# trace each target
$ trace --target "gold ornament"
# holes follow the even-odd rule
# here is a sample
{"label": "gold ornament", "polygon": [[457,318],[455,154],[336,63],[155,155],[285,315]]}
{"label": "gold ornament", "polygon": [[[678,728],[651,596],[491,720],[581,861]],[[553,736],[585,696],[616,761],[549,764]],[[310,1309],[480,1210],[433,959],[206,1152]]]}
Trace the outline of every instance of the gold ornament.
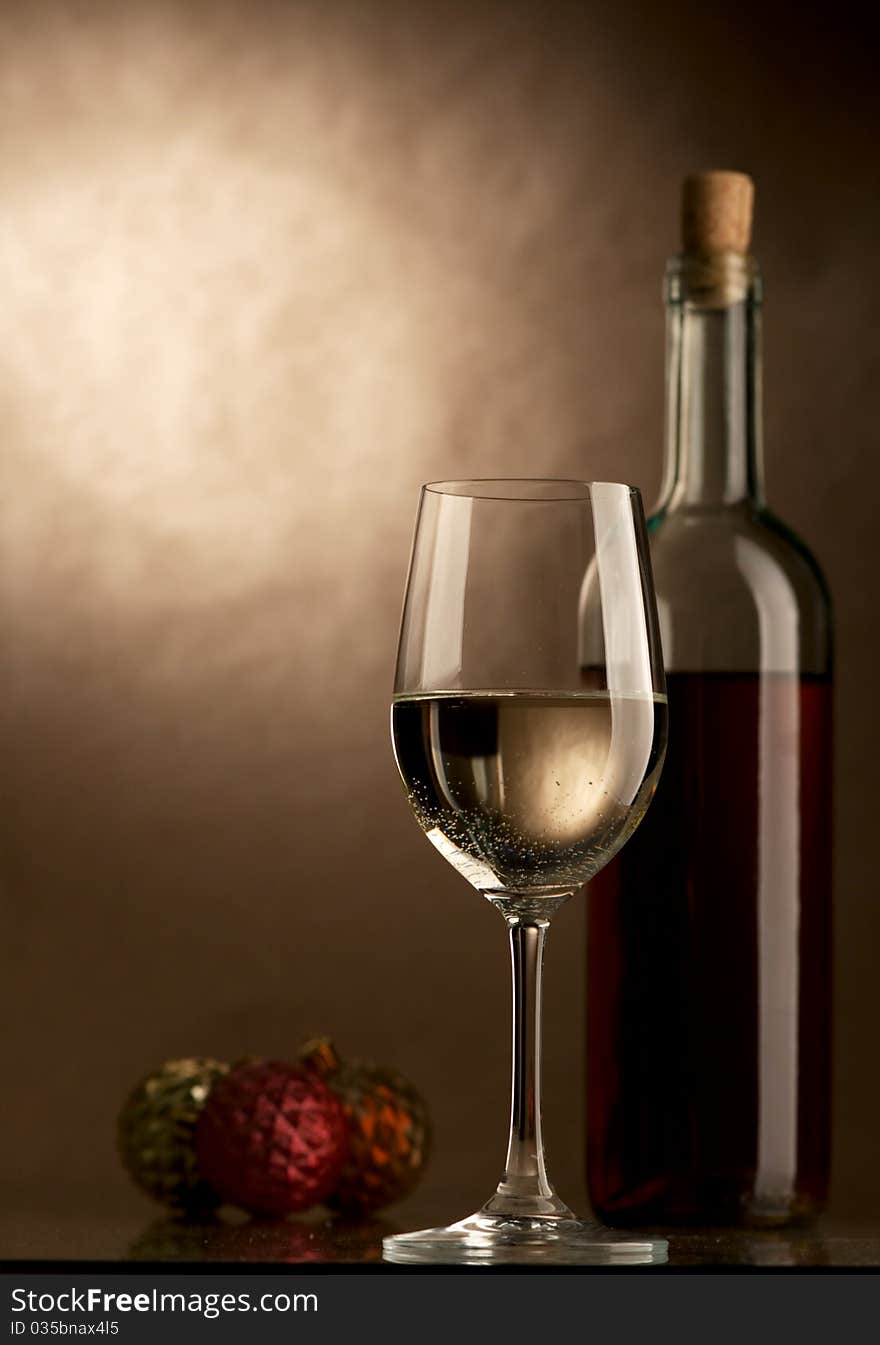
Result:
{"label": "gold ornament", "polygon": [[123,1164],[136,1185],[149,1196],[172,1209],[183,1211],[209,1210],[219,1203],[218,1197],[199,1174],[195,1153],[195,1127],[213,1084],[228,1072],[228,1065],[209,1058],[191,1058],[167,1062],[140,1082],[124,1104],[118,1119],[118,1145]]}

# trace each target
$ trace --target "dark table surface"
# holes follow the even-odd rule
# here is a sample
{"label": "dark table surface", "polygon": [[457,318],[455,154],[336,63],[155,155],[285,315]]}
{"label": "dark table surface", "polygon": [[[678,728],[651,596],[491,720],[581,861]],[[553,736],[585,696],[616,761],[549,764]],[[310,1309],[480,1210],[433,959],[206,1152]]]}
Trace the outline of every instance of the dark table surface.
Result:
{"label": "dark table surface", "polygon": [[[70,1209],[62,1213],[21,1208],[0,1211],[0,1260],[7,1262],[75,1262],[247,1264],[323,1264],[382,1263],[381,1239],[389,1233],[444,1222],[444,1212],[408,1203],[404,1208],[358,1223],[331,1220],[318,1214],[294,1221],[256,1221],[230,1215],[200,1222],[151,1214],[145,1207],[116,1213]],[[695,1229],[658,1231],[669,1239],[669,1265],[680,1267],[827,1267],[880,1268],[880,1223],[843,1223],[828,1219],[808,1228],[769,1230]]]}

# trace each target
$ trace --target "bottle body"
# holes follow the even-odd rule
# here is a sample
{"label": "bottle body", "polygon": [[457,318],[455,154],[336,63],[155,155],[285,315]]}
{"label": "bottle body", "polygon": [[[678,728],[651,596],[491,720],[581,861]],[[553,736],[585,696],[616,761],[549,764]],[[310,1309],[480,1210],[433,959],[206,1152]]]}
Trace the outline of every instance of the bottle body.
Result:
{"label": "bottle body", "polygon": [[830,1151],[832,684],[830,604],[823,578],[807,549],[765,509],[760,490],[757,323],[758,295],[749,277],[706,307],[680,283],[670,306],[670,416],[666,486],[651,526],[651,546],[669,694],[669,744],[655,798],[634,837],[590,885],[588,963],[588,1180],[594,1209],[608,1223],[718,1222],[783,1223],[817,1214],[826,1199]]}

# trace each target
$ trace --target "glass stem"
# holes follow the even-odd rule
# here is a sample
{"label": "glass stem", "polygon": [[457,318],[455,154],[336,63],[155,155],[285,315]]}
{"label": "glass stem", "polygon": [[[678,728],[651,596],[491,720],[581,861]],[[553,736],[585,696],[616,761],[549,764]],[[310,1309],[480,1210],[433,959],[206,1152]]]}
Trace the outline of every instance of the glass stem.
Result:
{"label": "glass stem", "polygon": [[504,1174],[494,1195],[484,1207],[486,1213],[520,1219],[539,1218],[574,1218],[573,1214],[558,1198],[547,1176],[542,1139],[541,1088],[542,961],[549,920],[541,917],[530,918],[507,916],[511,951],[513,1004],[512,1058],[512,1088],[509,1142]]}

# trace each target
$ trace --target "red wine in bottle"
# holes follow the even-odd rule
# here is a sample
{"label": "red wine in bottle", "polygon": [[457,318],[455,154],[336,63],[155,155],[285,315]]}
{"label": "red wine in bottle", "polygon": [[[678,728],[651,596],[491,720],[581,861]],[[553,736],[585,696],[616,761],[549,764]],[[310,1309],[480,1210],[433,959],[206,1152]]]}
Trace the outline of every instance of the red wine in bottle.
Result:
{"label": "red wine in bottle", "polygon": [[739,174],[704,174],[685,183],[685,252],[670,263],[668,274],[668,421],[666,473],[660,502],[649,526],[670,702],[667,756],[653,802],[632,838],[590,885],[588,964],[588,1178],[593,1207],[607,1223],[783,1223],[815,1215],[827,1199],[830,1147],[832,704],[830,607],[824,579],[806,547],[768,511],[763,501],[759,429],[759,282],[756,264],[747,253],[752,184]]}
{"label": "red wine in bottle", "polygon": [[[830,868],[827,841],[831,764],[831,685],[826,677],[672,672],[668,676],[670,734],[661,781],[639,830],[591,887],[589,1059],[590,1188],[595,1206],[609,1222],[633,1219],[739,1221],[761,1196],[763,1176],[788,1175],[781,1216],[812,1212],[825,1201],[829,1157],[827,1102],[830,1038]],[[800,741],[796,758],[789,749],[793,731]]]}

